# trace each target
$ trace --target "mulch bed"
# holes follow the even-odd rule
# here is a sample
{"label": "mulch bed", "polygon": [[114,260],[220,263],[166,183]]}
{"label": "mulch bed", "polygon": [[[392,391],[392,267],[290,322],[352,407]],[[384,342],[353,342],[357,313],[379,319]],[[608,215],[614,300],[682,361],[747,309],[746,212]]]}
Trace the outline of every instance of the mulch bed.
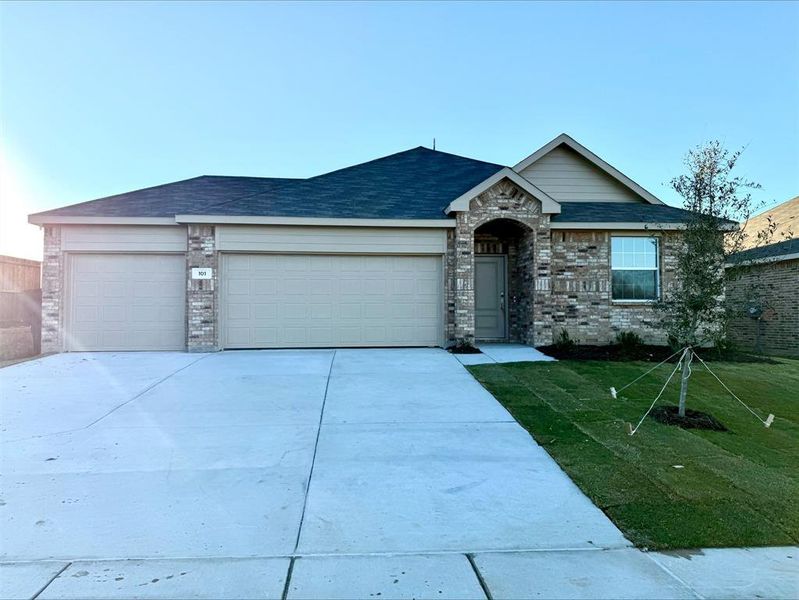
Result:
{"label": "mulch bed", "polygon": [[728,431],[724,425],[712,416],[703,412],[690,409],[686,409],[685,417],[678,416],[678,406],[661,406],[652,410],[650,416],[657,421],[663,424],[670,425],[675,425],[687,429],[700,429],[716,431]]}
{"label": "mulch bed", "polygon": [[628,350],[617,344],[609,345],[576,345],[566,348],[553,345],[538,347],[537,349],[547,355],[560,360],[590,360],[623,361],[635,360],[659,362],[670,356],[674,351],[669,346],[643,345],[632,350]]}
{"label": "mulch bed", "polygon": [[482,352],[477,348],[471,345],[465,344],[455,345],[448,348],[448,352],[455,354],[481,354]]}

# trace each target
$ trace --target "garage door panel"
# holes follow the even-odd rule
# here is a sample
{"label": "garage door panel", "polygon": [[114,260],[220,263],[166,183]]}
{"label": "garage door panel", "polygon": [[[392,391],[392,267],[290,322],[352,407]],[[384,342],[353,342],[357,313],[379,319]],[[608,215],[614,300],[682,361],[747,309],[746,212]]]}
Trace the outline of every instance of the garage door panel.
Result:
{"label": "garage door panel", "polygon": [[[266,295],[273,295],[277,293],[278,287],[278,282],[276,278],[272,278],[268,279],[256,279],[252,281],[252,288],[254,293],[259,296]],[[246,293],[249,293],[249,289]]]}
{"label": "garage door panel", "polygon": [[228,293],[232,295],[248,295],[250,292],[250,282],[247,280],[235,279],[231,279],[228,289]]}
{"label": "garage door panel", "polygon": [[251,309],[250,305],[241,303],[230,303],[227,307],[227,312],[228,318],[233,319],[250,319]]}
{"label": "garage door panel", "polygon": [[274,303],[268,304],[258,304],[252,305],[252,309],[253,317],[259,321],[262,321],[272,319],[276,319],[278,315],[278,305]]}
{"label": "garage door panel", "polygon": [[310,270],[320,272],[326,274],[330,273],[331,268],[332,264],[332,257],[323,255],[315,255],[310,257],[309,266]]}
{"label": "garage door panel", "polygon": [[89,298],[94,298],[98,296],[99,292],[99,282],[83,280],[82,281],[78,281],[74,287],[74,291],[73,295],[76,299]]}
{"label": "garage door panel", "polygon": [[127,307],[115,304],[107,303],[105,305],[100,307],[101,314],[100,323],[103,327],[107,327],[111,325],[115,325],[126,320],[126,308]]}
{"label": "garage door panel", "polygon": [[223,255],[221,264],[222,288],[220,301],[224,318],[222,326],[222,346],[230,348],[261,347],[439,345],[442,332],[441,315],[442,309],[441,258],[436,256],[310,255]]}
{"label": "garage door panel", "polygon": [[[254,330],[255,337],[254,338],[257,344],[267,346],[275,344],[278,338],[278,330],[274,327],[256,327]],[[243,331],[243,343],[248,343],[249,337],[249,329]]]}
{"label": "garage door panel", "polygon": [[333,305],[326,303],[324,304],[314,304],[310,305],[310,318],[312,322],[327,322],[334,317]]}
{"label": "garage door panel", "polygon": [[70,257],[70,278],[67,301],[69,308],[67,327],[67,350],[179,350],[185,348],[185,259],[182,255],[120,254],[77,254]]}

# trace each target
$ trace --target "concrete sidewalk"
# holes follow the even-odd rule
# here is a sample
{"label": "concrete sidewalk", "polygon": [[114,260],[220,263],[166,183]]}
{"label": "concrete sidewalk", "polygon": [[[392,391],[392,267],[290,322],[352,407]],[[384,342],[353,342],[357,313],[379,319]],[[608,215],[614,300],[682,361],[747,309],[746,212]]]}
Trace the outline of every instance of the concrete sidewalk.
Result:
{"label": "concrete sidewalk", "polygon": [[298,556],[294,557],[235,559],[170,559],[12,563],[0,564],[0,595],[4,598],[63,598],[86,599],[123,598],[206,598],[211,599],[276,598],[317,599],[372,598],[522,599],[533,598],[627,598],[631,599],[694,598],[721,599],[796,598],[799,591],[798,548],[757,548],[753,549],[718,549],[680,553],[645,553],[632,549],[519,552],[462,554],[458,553],[387,555]]}

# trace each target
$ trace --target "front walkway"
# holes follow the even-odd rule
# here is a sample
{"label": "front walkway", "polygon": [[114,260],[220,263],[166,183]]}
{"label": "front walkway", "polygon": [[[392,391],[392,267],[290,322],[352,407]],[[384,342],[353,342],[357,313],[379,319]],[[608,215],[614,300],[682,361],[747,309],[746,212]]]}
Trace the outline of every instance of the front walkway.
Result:
{"label": "front walkway", "polygon": [[454,356],[464,365],[469,365],[499,363],[522,362],[555,361],[555,359],[546,355],[533,347],[516,343],[478,343],[477,346],[481,353],[477,354],[459,354]]}
{"label": "front walkway", "polygon": [[[446,352],[431,349],[230,352],[206,355],[164,353],[55,355],[0,370],[2,450],[0,456],[0,597],[290,597],[433,597],[438,598],[560,596],[692,597],[693,592],[680,581],[692,575],[632,549],[618,531],[496,401]],[[786,577],[766,579],[776,591]],[[775,554],[773,562],[779,568],[785,560]]]}

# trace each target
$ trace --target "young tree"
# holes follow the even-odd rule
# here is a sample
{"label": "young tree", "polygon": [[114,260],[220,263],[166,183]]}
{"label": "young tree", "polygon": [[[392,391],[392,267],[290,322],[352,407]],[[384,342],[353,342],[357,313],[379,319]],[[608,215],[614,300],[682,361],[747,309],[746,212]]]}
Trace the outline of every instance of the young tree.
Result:
{"label": "young tree", "polygon": [[[725,275],[724,265],[729,255],[740,250],[748,234],[737,223],[747,221],[757,207],[751,192],[762,186],[732,173],[743,150],[730,152],[717,141],[711,141],[689,151],[684,160],[687,172],[671,180],[670,185],[682,197],[685,208],[693,213],[686,225],[676,255],[676,285],[665,292],[659,306],[664,316],[664,325],[672,342],[680,347],[690,347],[711,343],[718,347],[724,343],[728,315],[724,301]],[[680,397],[679,416],[685,416],[688,368],[692,356],[690,348],[683,356],[683,379]]]}

